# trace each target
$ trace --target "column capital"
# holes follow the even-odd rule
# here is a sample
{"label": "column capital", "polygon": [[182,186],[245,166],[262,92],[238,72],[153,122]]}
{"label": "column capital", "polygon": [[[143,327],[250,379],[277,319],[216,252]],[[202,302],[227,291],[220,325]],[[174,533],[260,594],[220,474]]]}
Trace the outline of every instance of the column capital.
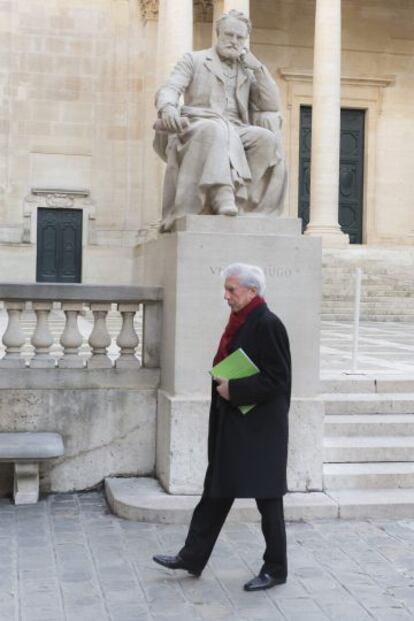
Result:
{"label": "column capital", "polygon": [[144,22],[150,21],[154,21],[158,19],[159,5],[159,0],[138,0],[141,10],[142,15]]}

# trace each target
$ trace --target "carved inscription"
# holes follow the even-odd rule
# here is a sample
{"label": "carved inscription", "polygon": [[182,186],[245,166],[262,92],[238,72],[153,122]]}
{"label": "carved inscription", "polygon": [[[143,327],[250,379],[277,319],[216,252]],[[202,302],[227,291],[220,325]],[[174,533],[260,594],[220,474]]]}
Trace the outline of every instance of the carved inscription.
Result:
{"label": "carved inscription", "polygon": [[[265,265],[267,266],[262,267],[266,277],[272,279],[289,279],[295,274],[291,267],[285,266]],[[225,266],[210,265],[209,268],[210,273],[215,276],[219,276]],[[298,271],[295,269],[295,273],[297,276]]]}

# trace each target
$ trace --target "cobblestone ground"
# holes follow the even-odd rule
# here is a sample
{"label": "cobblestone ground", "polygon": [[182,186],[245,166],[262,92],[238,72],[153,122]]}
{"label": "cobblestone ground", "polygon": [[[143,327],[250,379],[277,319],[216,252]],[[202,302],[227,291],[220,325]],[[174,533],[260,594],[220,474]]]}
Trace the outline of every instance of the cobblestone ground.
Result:
{"label": "cobblestone ground", "polygon": [[196,621],[200,620],[267,621],[360,621],[364,620],[393,621],[412,620],[414,616],[414,521],[391,521],[359,522],[335,520],[288,524],[290,575],[288,584],[260,593],[245,593],[240,587],[259,570],[262,551],[262,536],[258,525],[245,524],[225,526],[208,566],[200,580],[182,572],[170,572],[154,564],[150,558],[155,552],[175,553],[182,543],[187,527],[127,522],[115,517],[108,511],[102,493],[89,493],[51,496],[36,505],[16,507],[4,500],[0,502],[0,621]]}

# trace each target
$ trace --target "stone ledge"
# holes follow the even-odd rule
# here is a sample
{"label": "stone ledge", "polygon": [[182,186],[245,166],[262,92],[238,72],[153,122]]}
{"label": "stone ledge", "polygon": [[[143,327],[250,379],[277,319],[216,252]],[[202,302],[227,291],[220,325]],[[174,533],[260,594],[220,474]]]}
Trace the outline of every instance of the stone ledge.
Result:
{"label": "stone ledge", "polygon": [[187,215],[177,219],[174,225],[173,232],[211,233],[215,234],[248,235],[274,235],[293,236],[298,237],[301,233],[301,222],[299,218],[294,218],[280,217],[273,215],[254,215],[248,214],[235,217],[212,215],[214,216],[205,215],[201,216],[197,215]]}
{"label": "stone ledge", "polygon": [[79,390],[92,389],[120,389],[141,391],[142,390],[154,390],[158,388],[160,377],[159,369],[140,368],[136,369],[63,369],[59,368],[41,369],[25,368],[16,373],[16,369],[10,369],[2,368],[0,375],[0,390],[8,390],[13,389],[18,390],[63,389]]}
{"label": "stone ledge", "polygon": [[[105,480],[105,491],[108,502],[113,512],[120,517],[134,521],[182,524],[188,524],[195,506],[200,496],[172,495],[166,493],[155,479],[142,477],[134,478],[118,478],[110,477]],[[338,517],[338,508],[336,503],[324,493],[317,492],[307,493],[290,493],[285,496],[285,513],[287,521],[294,521],[333,518]],[[260,515],[253,499],[236,499],[228,518],[232,522],[260,522]]]}

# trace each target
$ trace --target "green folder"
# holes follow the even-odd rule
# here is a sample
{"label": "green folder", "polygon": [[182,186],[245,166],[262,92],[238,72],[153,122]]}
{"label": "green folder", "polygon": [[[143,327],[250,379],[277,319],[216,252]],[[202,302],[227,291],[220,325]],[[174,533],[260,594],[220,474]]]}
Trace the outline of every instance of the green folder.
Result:
{"label": "green folder", "polygon": [[[219,377],[225,379],[239,379],[252,376],[259,373],[259,368],[255,365],[242,348],[239,348],[216,365],[209,372],[212,377]],[[253,409],[256,405],[242,405],[238,407],[242,414],[246,414]]]}

